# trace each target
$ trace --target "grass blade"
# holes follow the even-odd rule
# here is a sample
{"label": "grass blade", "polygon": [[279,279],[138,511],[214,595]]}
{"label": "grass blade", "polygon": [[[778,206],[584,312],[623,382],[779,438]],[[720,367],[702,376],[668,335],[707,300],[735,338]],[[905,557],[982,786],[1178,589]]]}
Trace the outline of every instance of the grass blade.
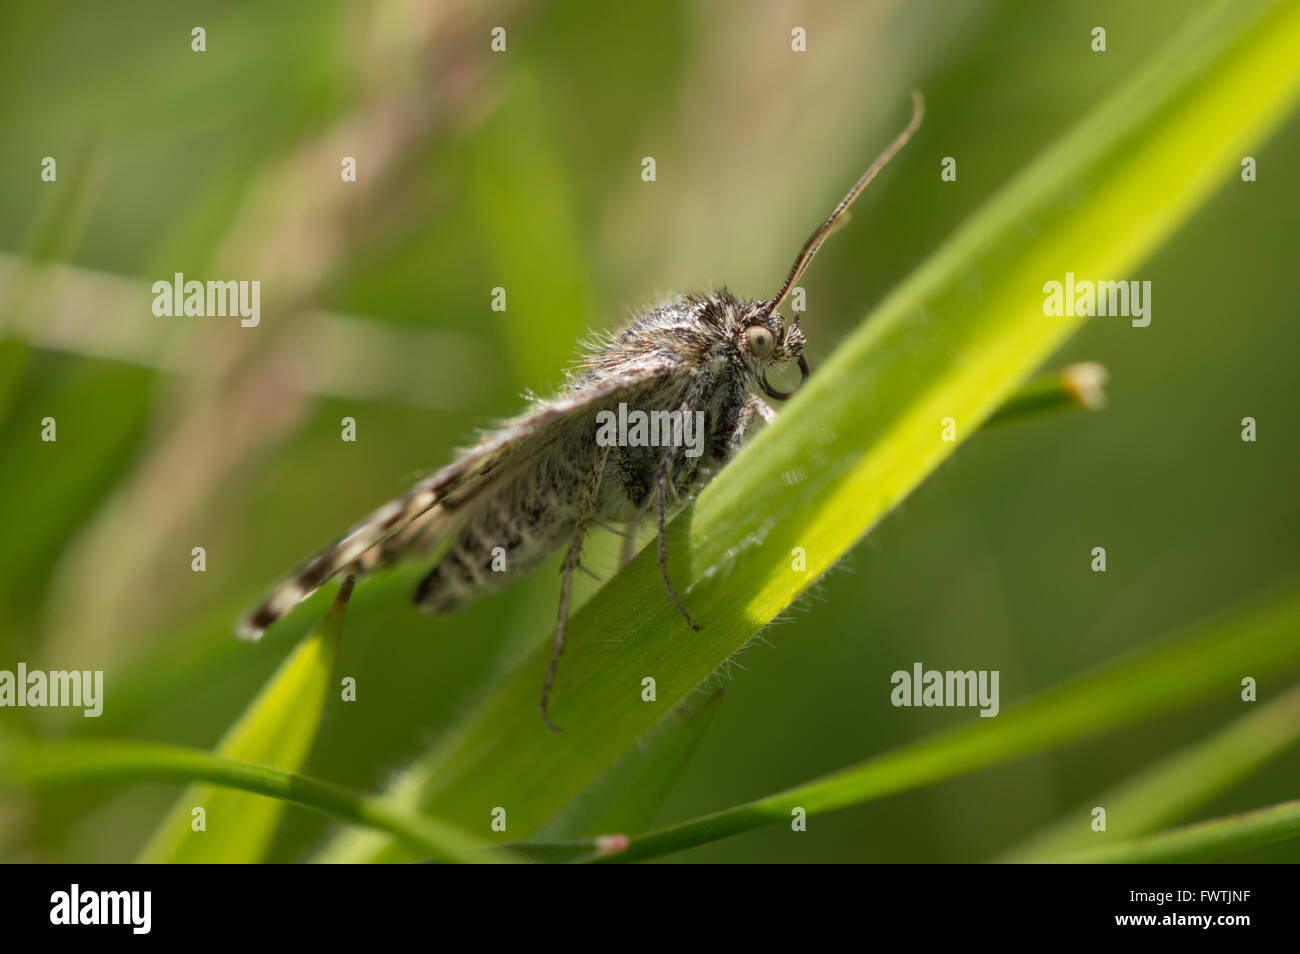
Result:
{"label": "grass blade", "polygon": [[617,860],[650,858],[789,819],[793,808],[802,807],[811,817],[930,784],[1092,736],[1165,713],[1214,694],[1237,696],[1236,672],[1269,673],[1300,662],[1300,646],[1294,636],[1300,629],[1300,584],[1282,594],[1203,625],[1191,633],[1139,653],[1131,659],[1003,712],[994,720],[982,720],[865,761],[781,793],[635,837]]}
{"label": "grass blade", "polygon": [[399,840],[418,855],[459,862],[499,862],[515,860],[508,852],[486,850],[485,845],[460,829],[433,818],[401,811],[383,799],[368,798],[333,784],[275,768],[238,761],[191,748],[155,743],[111,740],[77,741],[43,740],[38,742],[0,738],[0,780],[33,788],[117,781],[199,781],[249,794],[301,805],[347,822],[380,830]]}
{"label": "grass blade", "polygon": [[[1115,841],[1144,834],[1183,819],[1203,803],[1222,792],[1300,740],[1300,687],[1296,687],[1276,700],[1235,721],[1225,729],[1152,766],[1126,782],[1094,797],[1084,806],[1030,838],[998,860],[1005,862],[1049,861],[1075,852],[1091,849],[1097,841]],[[1101,833],[1091,831],[1091,807],[1100,805],[1106,809],[1107,832]]]}
{"label": "grass blade", "polygon": [[984,423],[984,428],[1020,421],[1054,411],[1070,409],[1101,410],[1106,404],[1105,386],[1109,377],[1104,367],[1092,362],[1080,362],[1036,378],[1018,390],[995,412]]}
{"label": "grass blade", "polygon": [[547,841],[606,833],[644,831],[666,799],[681,772],[718,712],[723,692],[719,689],[700,704],[680,706],[632,749],[623,755],[599,778],[538,833],[538,838]]}
{"label": "grass blade", "polygon": [[[352,589],[351,578],[344,583],[326,615],[283,662],[247,710],[229,729],[215,751],[226,758],[295,770],[305,761],[323,714],[329,693],[343,622]],[[227,788],[217,789],[204,785],[191,785],[184,791],[141,854],[139,861],[154,863],[247,863],[264,859],[284,809],[283,802],[256,797]],[[205,827],[197,832],[192,826],[195,813],[201,809],[205,817]]]}
{"label": "grass blade", "polygon": [[1125,842],[1067,856],[1059,860],[1068,863],[1131,864],[1196,862],[1241,852],[1264,845],[1300,836],[1300,799],[1241,814],[1204,822]]}

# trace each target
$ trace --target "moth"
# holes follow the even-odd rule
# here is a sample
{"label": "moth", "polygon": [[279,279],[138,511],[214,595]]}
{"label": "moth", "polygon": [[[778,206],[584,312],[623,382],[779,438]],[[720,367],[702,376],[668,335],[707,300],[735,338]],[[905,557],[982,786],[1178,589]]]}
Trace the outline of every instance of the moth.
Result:
{"label": "moth", "polygon": [[[531,398],[529,409],[489,431],[448,465],[375,510],[284,578],[238,626],[241,637],[254,639],[339,572],[354,577],[396,563],[442,553],[417,586],[412,597],[418,608],[441,616],[518,579],[558,549],[564,548],[559,606],[550,663],[541,689],[540,710],[547,728],[558,731],[549,714],[549,700],[564,642],[574,572],[581,568],[583,542],[594,524],[624,535],[624,562],[630,558],[640,522],[653,508],[658,527],[658,560],[667,596],[693,630],[700,628],[677,596],[668,571],[665,530],[669,516],[695,495],[742,447],[759,420],[770,423],[777,414],[763,396],[783,402],[795,392],[778,390],[768,380],[769,369],[798,366],[801,387],[810,374],[798,313],[789,322],[776,310],[857,196],[912,136],[923,119],[924,102],[915,92],[910,122],[862,175],[802,247],[779,290],[770,298],[746,301],[723,288],[707,294],[687,294],[633,318],[617,332],[596,335],[554,398]],[[680,440],[683,428],[661,427],[656,442],[597,440],[599,422],[621,408],[643,411],[650,419],[702,420],[703,445],[692,453]]]}

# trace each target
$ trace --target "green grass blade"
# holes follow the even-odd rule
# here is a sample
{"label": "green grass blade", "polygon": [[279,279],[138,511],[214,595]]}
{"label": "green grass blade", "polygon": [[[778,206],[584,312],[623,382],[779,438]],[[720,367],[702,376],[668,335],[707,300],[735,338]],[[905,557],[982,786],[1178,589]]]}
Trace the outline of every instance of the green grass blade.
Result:
{"label": "green grass blade", "polygon": [[634,747],[622,756],[586,790],[538,832],[537,838],[548,841],[612,833],[638,832],[645,830],[667,797],[692,754],[718,712],[723,691],[718,690],[702,702],[680,705]]}
{"label": "green grass blade", "polygon": [[542,841],[517,843],[502,846],[500,850],[512,852],[519,858],[535,862],[551,864],[584,864],[604,861],[615,857],[626,848],[630,841],[627,835],[615,834],[567,841]]}
{"label": "green grass blade", "polygon": [[1300,799],[1241,814],[1204,822],[1060,858],[1064,863],[1132,864],[1197,862],[1246,851],[1250,849],[1300,836]]}
{"label": "green grass blade", "polygon": [[[294,770],[300,767],[307,757],[329,697],[335,661],[352,583],[345,582],[332,606],[315,629],[296,646],[241,717],[230,727],[215,751],[228,758]],[[154,863],[246,863],[264,859],[284,809],[283,802],[260,798],[226,788],[192,785],[184,791],[141,854],[139,861]],[[195,810],[203,809],[206,828],[196,831],[192,827]]]}
{"label": "green grass blade", "polygon": [[[1293,107],[1300,84],[1300,4],[1217,3],[1195,19],[1136,77],[1018,175],[897,290],[850,336],[784,410],[670,527],[667,553],[678,591],[704,628],[692,634],[666,599],[652,549],[643,552],[573,617],[551,712],[564,734],[552,738],[537,719],[537,697],[550,648],[541,646],[442,746],[400,778],[396,791],[409,803],[468,824],[486,804],[510,803],[513,830],[527,837],[664,716],[636,695],[642,677],[654,675],[665,707],[683,699],[839,559],[860,537],[950,455],[957,444],[941,439],[942,419],[954,418],[958,442],[969,437],[1084,320],[1043,315],[1043,284],[1068,273],[1119,280],[1171,235]],[[333,858],[386,858],[384,843],[366,839],[336,845]],[[791,568],[794,547],[806,555],[803,569]]]}
{"label": "green grass blade", "polygon": [[[1089,850],[1100,841],[1111,842],[1141,835],[1182,820],[1201,805],[1227,789],[1300,740],[1300,687],[1295,688],[1272,702],[1235,721],[1225,729],[1152,766],[1122,784],[1099,795],[996,860],[1011,863],[1048,861],[1079,851]],[[1091,809],[1095,806],[1106,808],[1107,831],[1091,831]]]}
{"label": "green grass blade", "polygon": [[108,740],[81,741],[0,739],[0,782],[36,788],[120,781],[200,781],[271,800],[294,803],[355,824],[380,830],[400,840],[419,856],[458,862],[503,862],[517,859],[505,851],[487,851],[485,845],[461,830],[436,819],[402,811],[385,800],[365,797],[334,784],[275,768],[238,761],[191,748],[157,743]]}
{"label": "green grass blade", "polygon": [[1081,362],[1037,377],[1019,389],[995,412],[984,423],[983,428],[1018,422],[1055,411],[1072,409],[1101,410],[1106,404],[1105,385],[1109,377],[1103,366],[1092,362]]}
{"label": "green grass blade", "polygon": [[772,796],[681,823],[633,839],[619,860],[650,858],[774,823],[788,822],[793,809],[800,806],[812,816],[906,791],[1089,737],[1168,712],[1209,696],[1238,697],[1237,673],[1267,674],[1300,661],[1300,587],[1299,583],[1279,595],[1203,625],[1182,636],[1143,651],[1123,662],[984,720],[931,737]]}

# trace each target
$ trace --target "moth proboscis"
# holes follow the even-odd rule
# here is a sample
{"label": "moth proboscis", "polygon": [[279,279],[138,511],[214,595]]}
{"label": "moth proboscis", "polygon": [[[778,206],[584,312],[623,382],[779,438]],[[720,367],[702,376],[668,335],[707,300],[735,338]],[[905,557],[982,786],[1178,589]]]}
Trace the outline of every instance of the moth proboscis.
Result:
{"label": "moth proboscis", "polygon": [[[345,570],[358,575],[395,562],[423,557],[442,545],[447,549],[415,588],[414,601],[422,609],[441,615],[514,581],[563,545],[561,596],[551,657],[539,705],[545,725],[558,732],[549,714],[549,699],[564,641],[574,571],[581,568],[582,544],[592,524],[626,523],[623,562],[630,558],[638,524],[653,504],[658,514],[658,562],[668,597],[693,630],[700,628],[679,600],[668,573],[665,532],[671,496],[674,509],[693,497],[745,442],[758,418],[771,422],[777,413],[759,394],[785,401],[810,377],[797,313],[788,324],[776,310],[857,196],[918,129],[925,111],[922,96],[914,92],[911,121],[873,162],[803,246],[775,296],[748,302],[723,288],[705,295],[687,294],[633,318],[619,331],[596,335],[556,396],[532,399],[530,408],[488,432],[447,466],[415,484],[405,494],[379,507],[277,584],[239,626],[240,636],[255,639],[333,576]],[[659,442],[601,441],[599,422],[630,408],[664,424],[670,435]],[[775,389],[767,380],[767,369],[793,364],[801,371],[800,385],[788,392]],[[702,422],[692,447],[684,445],[692,421]]]}

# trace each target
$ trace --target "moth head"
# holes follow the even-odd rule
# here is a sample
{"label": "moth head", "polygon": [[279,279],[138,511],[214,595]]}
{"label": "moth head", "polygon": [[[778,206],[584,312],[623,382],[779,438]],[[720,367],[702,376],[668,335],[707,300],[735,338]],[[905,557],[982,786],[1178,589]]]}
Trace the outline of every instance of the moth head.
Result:
{"label": "moth head", "polygon": [[793,395],[794,389],[788,392],[776,390],[767,380],[767,369],[797,363],[801,372],[800,387],[811,373],[804,353],[805,335],[799,327],[797,315],[789,322],[772,309],[773,302],[759,302],[745,317],[740,326],[738,346],[757,378],[761,389],[769,396],[783,401]]}

